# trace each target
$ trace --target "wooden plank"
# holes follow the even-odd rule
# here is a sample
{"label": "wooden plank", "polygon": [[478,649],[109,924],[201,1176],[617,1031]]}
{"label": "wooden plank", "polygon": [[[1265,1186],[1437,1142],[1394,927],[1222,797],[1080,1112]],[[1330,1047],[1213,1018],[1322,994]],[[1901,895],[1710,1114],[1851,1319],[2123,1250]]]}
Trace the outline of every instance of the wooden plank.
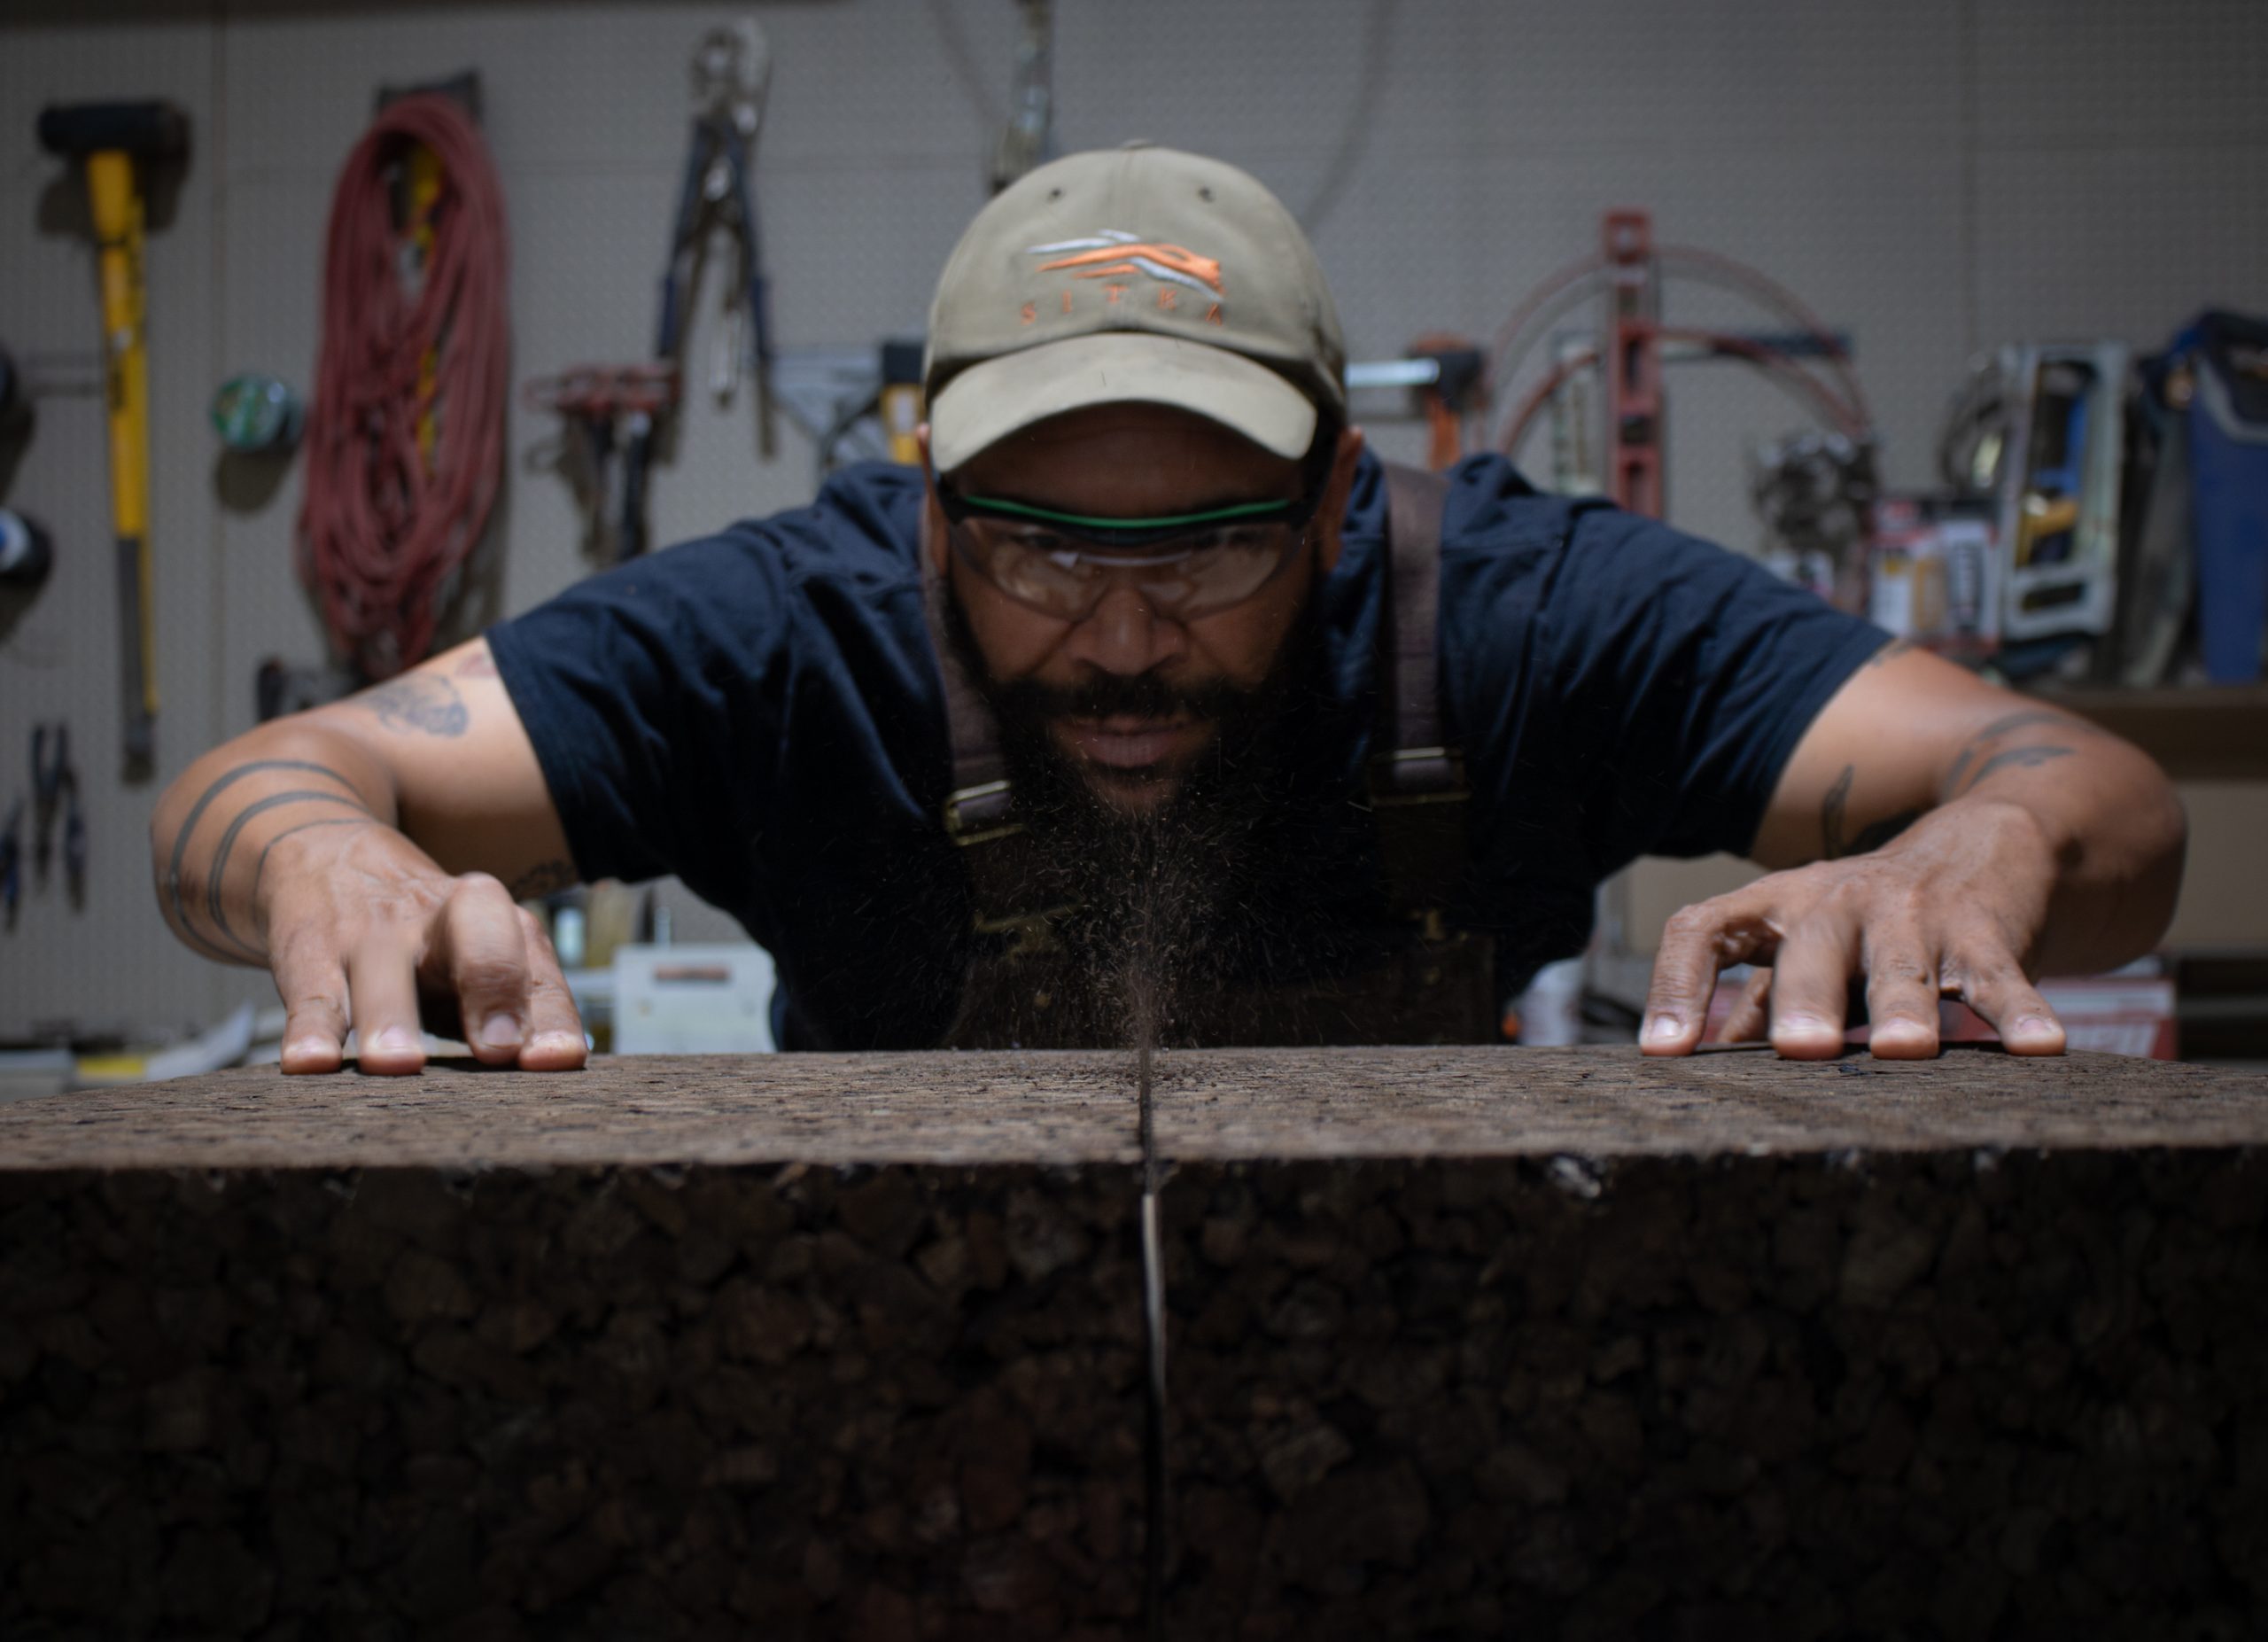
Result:
{"label": "wooden plank", "polygon": [[784,1163],[1122,1163],[1138,1160],[1130,1056],[1038,1054],[603,1056],[581,1073],[491,1071],[469,1062],[435,1064],[416,1078],[284,1077],[273,1067],[248,1068],[158,1084],[52,1096],[0,1107],[0,1169],[475,1168]]}
{"label": "wooden plank", "polygon": [[[0,1107],[0,1169],[595,1166],[611,1164],[1128,1163],[1138,1157],[1131,1057],[1117,1053],[602,1058],[581,1074],[532,1075],[442,1064],[415,1078],[285,1078],[268,1067]],[[2088,1054],[2034,1061],[1967,1047],[1929,1062],[1786,1062],[1756,1050],[1651,1061],[1627,1048],[1204,1051],[1160,1056],[1158,1130],[1165,1154],[1184,1158],[1806,1153],[2035,1147],[2120,1148],[2268,1144],[2268,1076]]]}
{"label": "wooden plank", "polygon": [[[440,1067],[416,1079],[284,1078],[269,1070],[18,1104],[0,1114],[1,1634],[1130,1636],[1143,1616],[1144,1286],[1130,1057],[1049,1054],[602,1061],[584,1075],[544,1078]],[[1741,1634],[2268,1634],[2268,1467],[2243,1463],[2268,1420],[2268,1078],[2090,1055],[2030,1062],[1968,1048],[1929,1062],[1786,1063],[1751,1051],[1652,1062],[1620,1048],[1177,1053],[1161,1061],[1157,1128],[1173,1159],[1158,1213],[1169,1325],[1166,1633],[1176,1637]]]}
{"label": "wooden plank", "polygon": [[1643,1058],[1632,1047],[1565,1050],[1378,1049],[1311,1052],[1223,1051],[1163,1058],[1157,1125],[1161,1152],[1205,1159],[1394,1156],[1765,1155],[2032,1148],[2123,1148],[2268,1143],[2268,1075],[2093,1054],[2018,1058],[1988,1047],[1956,1046],[1934,1061],[1880,1061],[1855,1052],[1830,1062],[1788,1062],[1760,1048],[1709,1052],[1682,1060]]}

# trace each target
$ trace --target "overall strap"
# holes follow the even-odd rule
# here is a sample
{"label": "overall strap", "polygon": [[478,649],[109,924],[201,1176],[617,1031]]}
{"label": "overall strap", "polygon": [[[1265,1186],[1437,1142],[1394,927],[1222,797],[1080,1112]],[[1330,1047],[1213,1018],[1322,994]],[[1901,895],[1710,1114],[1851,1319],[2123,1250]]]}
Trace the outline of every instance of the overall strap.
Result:
{"label": "overall strap", "polygon": [[1419,921],[1431,939],[1445,932],[1444,913],[1458,888],[1469,854],[1465,801],[1469,796],[1461,752],[1449,742],[1441,706],[1438,639],[1441,534],[1449,482],[1439,474],[1395,463],[1385,463],[1387,500],[1386,611],[1381,619],[1379,658],[1381,699],[1368,783],[1376,821],[1388,904],[1399,914]]}
{"label": "overall strap", "polygon": [[974,930],[980,935],[1006,937],[1008,956],[1020,958],[1053,946],[1055,921],[1076,908],[1049,903],[1037,844],[1015,816],[997,719],[969,677],[947,634],[943,579],[933,573],[926,580],[925,606],[944,689],[951,762],[950,782],[941,818],[948,838],[962,851],[971,891]]}
{"label": "overall strap", "polygon": [[981,831],[1008,824],[1009,797],[998,727],[993,713],[967,674],[948,634],[944,578],[933,570],[925,576],[925,607],[933,648],[942,677],[951,762],[949,787],[944,817],[948,833],[959,841],[963,831]]}

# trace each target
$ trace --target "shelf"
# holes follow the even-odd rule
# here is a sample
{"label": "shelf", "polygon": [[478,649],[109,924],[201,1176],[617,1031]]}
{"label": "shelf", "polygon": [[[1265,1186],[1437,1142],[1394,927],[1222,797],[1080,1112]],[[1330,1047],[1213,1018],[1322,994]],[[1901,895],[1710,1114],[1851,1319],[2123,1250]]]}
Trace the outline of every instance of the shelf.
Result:
{"label": "shelf", "polygon": [[2033,691],[2044,700],[2078,713],[2148,751],[2176,781],[2268,781],[2268,684],[2126,690]]}

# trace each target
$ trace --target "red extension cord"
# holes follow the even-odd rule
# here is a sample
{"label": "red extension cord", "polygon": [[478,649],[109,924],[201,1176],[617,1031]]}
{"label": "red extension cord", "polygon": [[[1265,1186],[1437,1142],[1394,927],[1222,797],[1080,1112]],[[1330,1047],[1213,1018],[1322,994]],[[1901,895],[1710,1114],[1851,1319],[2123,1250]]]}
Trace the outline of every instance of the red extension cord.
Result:
{"label": "red extension cord", "polygon": [[[298,541],[300,576],[317,599],[334,648],[368,679],[387,678],[427,656],[441,606],[455,591],[455,574],[485,531],[502,472],[509,341],[506,301],[509,254],[501,189],[479,131],[455,102],[423,92],[388,104],[348,158],[336,190],[327,231],[321,356],[307,431],[308,463]],[[400,271],[406,237],[396,226],[392,175],[414,141],[437,154],[442,176],[422,287],[412,293]],[[420,421],[432,416],[431,460],[419,447]],[[431,391],[420,392],[421,370],[432,358]]]}

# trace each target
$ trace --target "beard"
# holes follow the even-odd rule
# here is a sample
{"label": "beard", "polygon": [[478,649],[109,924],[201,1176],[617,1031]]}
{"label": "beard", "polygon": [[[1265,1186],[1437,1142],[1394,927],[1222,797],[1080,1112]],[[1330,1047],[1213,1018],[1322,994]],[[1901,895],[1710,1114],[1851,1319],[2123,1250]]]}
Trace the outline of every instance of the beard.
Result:
{"label": "beard", "polygon": [[[1095,674],[1070,686],[993,678],[954,589],[947,583],[944,612],[946,638],[965,674],[996,716],[1017,817],[1037,844],[1040,904],[1082,908],[1064,931],[1078,963],[1127,989],[1138,1015],[1169,1006],[1172,993],[1215,983],[1238,967],[1239,919],[1247,924],[1270,899],[1262,886],[1268,868],[1282,868],[1284,825],[1294,809],[1291,756],[1302,719],[1323,695],[1324,638],[1306,603],[1296,612],[1283,647],[1260,682],[1247,688],[1216,680],[1183,686],[1154,674]],[[1214,734],[1184,767],[1123,769],[1074,759],[1049,729],[1063,720],[1122,717],[1191,720],[1211,725]]]}

